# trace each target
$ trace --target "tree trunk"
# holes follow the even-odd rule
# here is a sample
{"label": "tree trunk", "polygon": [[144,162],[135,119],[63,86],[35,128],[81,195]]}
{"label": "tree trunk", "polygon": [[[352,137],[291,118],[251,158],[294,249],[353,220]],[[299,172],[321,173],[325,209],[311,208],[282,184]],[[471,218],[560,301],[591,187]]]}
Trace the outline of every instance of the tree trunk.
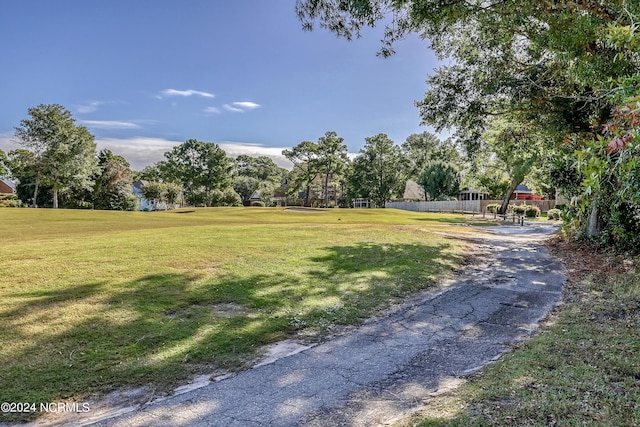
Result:
{"label": "tree trunk", "polygon": [[590,215],[588,220],[586,234],[588,238],[593,238],[597,237],[601,234],[602,228],[602,223],[600,219],[599,210],[595,201],[594,200],[592,207]]}
{"label": "tree trunk", "polygon": [[506,213],[512,195],[515,190],[521,182],[522,181],[518,182],[512,182],[506,194],[498,213],[502,215]]}
{"label": "tree trunk", "polygon": [[58,208],[58,190],[56,186],[54,186],[53,189],[53,208],[56,209]]}
{"label": "tree trunk", "polygon": [[305,196],[305,200],[304,205],[305,207],[309,207],[309,199],[310,185],[308,184],[306,188]]}
{"label": "tree trunk", "polygon": [[33,199],[31,207],[33,208],[37,208],[37,199],[39,188],[39,180],[40,182],[39,176],[36,176],[35,184],[34,186],[34,190]]}
{"label": "tree trunk", "polygon": [[329,175],[330,175],[328,170],[325,176],[325,181],[324,190],[325,194],[324,201],[325,208],[328,208],[329,206],[329,193],[328,189]]}
{"label": "tree trunk", "polygon": [[331,162],[327,167],[327,172],[324,176],[324,207],[327,208],[329,207],[329,178],[331,167]]}

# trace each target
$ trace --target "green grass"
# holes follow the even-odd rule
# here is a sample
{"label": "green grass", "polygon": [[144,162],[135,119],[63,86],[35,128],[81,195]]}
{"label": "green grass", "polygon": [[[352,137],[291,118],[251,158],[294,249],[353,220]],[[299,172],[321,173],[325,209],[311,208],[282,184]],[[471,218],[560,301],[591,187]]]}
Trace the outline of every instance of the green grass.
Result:
{"label": "green grass", "polygon": [[[565,294],[565,303],[535,337],[497,362],[484,368],[456,391],[428,402],[424,414],[404,423],[423,427],[430,426],[626,426],[640,425],[640,305],[640,276],[635,268],[621,268],[626,261],[606,259],[571,247],[566,247],[556,252],[569,262],[571,275]],[[589,274],[576,274],[575,269],[590,269]]]}
{"label": "green grass", "polygon": [[[423,214],[393,210],[326,210],[308,211],[250,208],[221,208],[152,213],[17,209],[0,209],[0,261],[0,402],[40,402],[97,397],[117,388],[144,385],[158,392],[167,391],[195,374],[244,368],[256,357],[259,347],[295,335],[313,340],[341,325],[355,324],[410,293],[426,288],[461,261],[464,244],[430,232],[443,229],[472,233],[462,216]],[[26,419],[19,414],[4,420]]]}

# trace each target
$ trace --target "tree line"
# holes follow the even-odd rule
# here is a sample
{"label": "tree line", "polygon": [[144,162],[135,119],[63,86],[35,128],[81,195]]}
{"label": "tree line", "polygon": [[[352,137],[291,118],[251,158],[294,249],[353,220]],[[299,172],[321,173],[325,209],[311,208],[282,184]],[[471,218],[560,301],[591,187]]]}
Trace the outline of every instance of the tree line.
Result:
{"label": "tree line", "polygon": [[[415,180],[423,189],[426,200],[445,200],[457,197],[462,185],[474,187],[493,197],[507,197],[513,182],[521,183],[527,175],[512,175],[512,156],[492,148],[484,152],[477,163],[468,163],[451,139],[443,141],[429,132],[410,135],[400,146],[383,133],[365,138],[364,146],[354,158],[349,158],[344,140],[331,130],[315,141],[303,141],[282,154],[294,164],[291,171],[278,167],[270,157],[241,155],[231,159],[217,144],[190,139],[166,152],[162,160],[139,171],[133,171],[125,158],[106,149],[97,152],[94,136],[84,127],[76,124],[70,112],[59,104],[33,106],[28,110],[29,118],[21,121],[15,132],[16,139],[23,148],[0,154],[0,175],[7,175],[16,180],[18,197],[28,206],[130,210],[136,209],[138,198],[132,194],[132,184],[136,179],[144,182],[141,191],[146,199],[156,205],[233,206],[248,204],[252,195],[259,194],[261,205],[275,204],[274,199],[311,206],[350,206],[353,199],[362,198],[382,208],[386,202],[402,196],[407,180]],[[541,191],[545,188],[545,178],[529,179],[528,184]]]}

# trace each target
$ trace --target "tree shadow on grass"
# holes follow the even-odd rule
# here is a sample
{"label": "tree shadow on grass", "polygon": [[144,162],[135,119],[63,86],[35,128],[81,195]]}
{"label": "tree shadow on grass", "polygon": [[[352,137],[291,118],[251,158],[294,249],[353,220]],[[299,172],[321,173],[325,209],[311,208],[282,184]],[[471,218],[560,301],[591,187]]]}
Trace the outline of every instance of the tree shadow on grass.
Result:
{"label": "tree shadow on grass", "polygon": [[[378,244],[358,243],[354,245],[326,247],[321,255],[305,260],[311,266],[307,272],[294,274],[286,271],[240,275],[224,275],[208,279],[196,274],[162,274],[150,275],[117,286],[101,281],[58,290],[48,290],[14,293],[20,302],[0,316],[5,333],[1,340],[19,340],[19,344],[2,353],[0,372],[0,401],[50,402],[62,399],[86,399],[122,387],[146,386],[154,392],[167,391],[195,374],[210,373],[218,369],[237,369],[245,367],[252,362],[261,346],[283,339],[301,330],[310,330],[319,335],[337,324],[352,324],[374,314],[375,310],[409,293],[430,286],[434,278],[459,260],[448,244]],[[56,327],[41,329],[38,334],[30,334],[28,322],[49,322]],[[12,414],[6,420],[15,421],[28,419],[36,414]]]}
{"label": "tree shadow on grass", "polygon": [[448,224],[459,225],[480,226],[484,226],[491,225],[494,223],[499,223],[500,219],[496,220],[491,218],[484,219],[479,213],[476,218],[468,218],[460,215],[456,216],[446,217],[427,217],[411,218],[411,220],[419,221],[424,222],[428,222]]}
{"label": "tree shadow on grass", "polygon": [[417,244],[382,244],[359,243],[348,246],[337,246],[326,248],[327,255],[312,258],[313,261],[324,266],[322,270],[310,272],[314,275],[321,275],[356,274],[368,271],[382,271],[391,276],[399,277],[409,272],[416,274],[422,278],[428,279],[436,272],[459,261],[460,257],[451,253],[452,245],[446,243],[437,245]]}

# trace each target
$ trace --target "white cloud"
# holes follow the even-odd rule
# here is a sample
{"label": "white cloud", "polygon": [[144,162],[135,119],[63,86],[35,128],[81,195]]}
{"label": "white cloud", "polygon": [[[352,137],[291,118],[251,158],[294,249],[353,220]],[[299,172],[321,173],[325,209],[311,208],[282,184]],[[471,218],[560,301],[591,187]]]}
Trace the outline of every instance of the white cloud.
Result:
{"label": "white cloud", "polygon": [[141,170],[145,167],[164,159],[164,153],[170,150],[175,146],[180,144],[184,141],[173,141],[160,138],[142,137],[136,137],[127,139],[111,138],[104,138],[96,139],[96,142],[98,151],[106,148],[112,151],[114,154],[121,155],[130,163],[132,169],[137,170]]}
{"label": "white cloud", "polygon": [[289,149],[291,147],[266,147],[259,144],[240,142],[234,142],[226,141],[226,142],[217,143],[227,154],[230,157],[234,158],[242,154],[256,157],[259,156],[269,156],[277,165],[286,169],[291,170],[293,165],[287,158],[282,155],[282,151],[285,149]]}
{"label": "white cloud", "polygon": [[195,90],[191,89],[186,90],[166,89],[162,91],[156,98],[161,99],[165,97],[172,97],[176,96],[185,97],[196,96],[208,98],[214,98],[215,96],[214,94],[202,91]]}
{"label": "white cloud", "polygon": [[237,107],[249,110],[259,108],[260,106],[261,105],[253,102],[246,101],[242,101],[240,102],[233,102],[233,105]]}
{"label": "white cloud", "polygon": [[131,122],[117,121],[109,121],[87,120],[80,120],[79,123],[90,128],[109,129],[133,129],[140,128],[140,126],[136,124]]}
{"label": "white cloud", "polygon": [[81,114],[94,112],[105,102],[97,101],[91,101],[91,102],[81,105],[76,105],[76,111]]}
{"label": "white cloud", "polygon": [[245,101],[237,101],[239,102],[234,102],[230,105],[224,103],[223,108],[231,112],[243,112],[261,107],[259,106],[261,105],[253,102]]}
{"label": "white cloud", "polygon": [[[141,170],[145,167],[164,159],[164,153],[171,150],[174,146],[182,144],[185,141],[176,141],[159,138],[135,137],[137,138],[123,139],[112,138],[96,139],[98,150],[108,148],[116,154],[121,155],[127,159],[134,170]],[[267,156],[273,159],[278,166],[288,169],[292,169],[292,163],[283,156],[281,151],[288,147],[267,147],[257,144],[241,142],[226,141],[217,144],[227,153],[228,157],[234,158],[242,154],[253,156]]]}
{"label": "white cloud", "polygon": [[[164,153],[171,150],[174,146],[181,145],[184,141],[177,141],[160,138],[144,137],[136,137],[132,138],[97,138],[96,142],[98,151],[106,148],[118,155],[122,155],[131,165],[133,170],[141,170],[145,167],[164,159]],[[292,163],[282,155],[282,151],[291,147],[266,147],[259,144],[242,142],[226,141],[217,144],[226,152],[228,157],[234,158],[242,154],[253,156],[269,156],[278,166],[288,169],[292,169]],[[0,149],[7,152],[21,147],[15,141],[12,133],[2,133],[0,137]]]}
{"label": "white cloud", "polygon": [[206,107],[203,111],[204,113],[209,114],[220,114],[221,112],[218,107],[209,106],[211,107]]}
{"label": "white cloud", "polygon": [[234,107],[228,104],[224,104],[223,107],[225,109],[228,111],[233,112],[244,112],[245,110],[241,108]]}

